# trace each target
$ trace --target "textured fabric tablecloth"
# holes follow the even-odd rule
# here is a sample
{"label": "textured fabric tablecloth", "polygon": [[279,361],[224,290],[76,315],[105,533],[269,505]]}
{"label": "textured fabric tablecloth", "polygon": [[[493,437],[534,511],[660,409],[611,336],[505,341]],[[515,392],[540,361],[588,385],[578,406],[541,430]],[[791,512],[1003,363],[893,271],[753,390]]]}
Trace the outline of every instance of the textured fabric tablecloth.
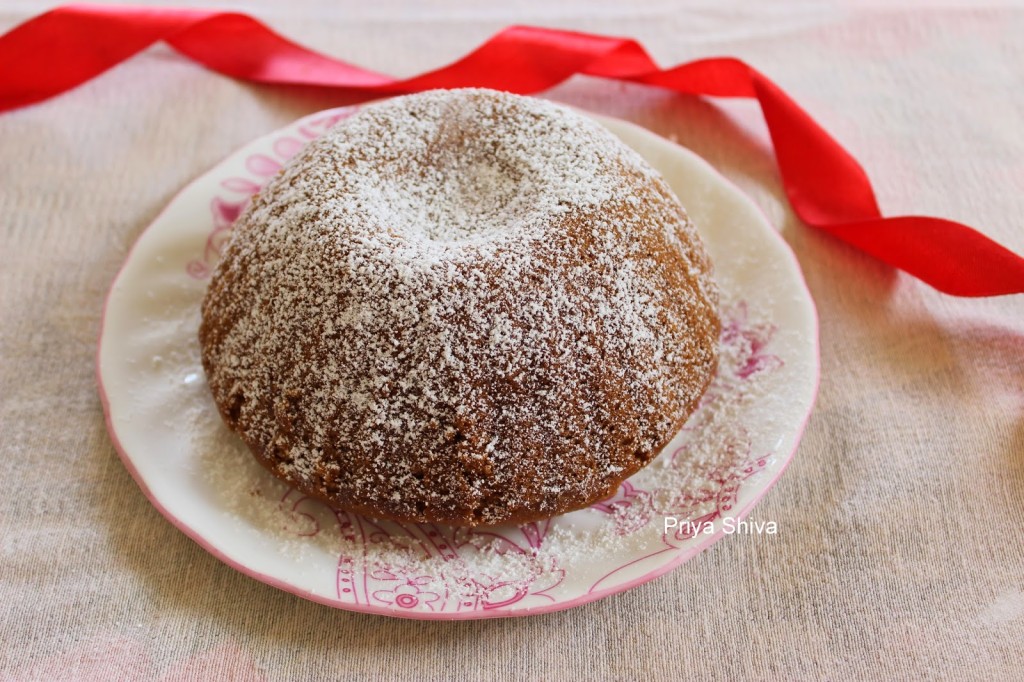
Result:
{"label": "textured fabric tablecloth", "polygon": [[[681,97],[650,89],[577,78],[547,94],[555,100],[633,120],[702,154],[757,201],[796,251],[821,315],[822,381],[818,403],[793,464],[751,517],[778,522],[778,535],[728,537],[671,574],[625,593],[568,611],[523,619],[451,623],[403,621],[333,610],[268,587],[223,565],[178,531],[150,505],[119,460],[107,434],[94,378],[96,342],[104,294],[134,240],[179,189],[240,145],[307,113],[353,100],[320,91],[249,86],[204,71],[161,45],[57,100],[0,116],[0,500],[0,676],[12,679],[648,679],[1022,679],[1024,664],[1024,296],[967,301],[946,297],[800,224],[786,204],[757,106]],[[1020,254],[1024,248],[1024,11],[1009,5],[849,6],[794,1],[711,3],[515,0],[490,6],[466,0],[278,3],[251,1],[226,5],[254,13],[298,41],[365,66],[402,76],[448,62],[509,23],[531,23],[637,37],[664,63],[723,53],[741,57],[774,78],[862,160],[888,214],[929,213],[973,224]],[[0,31],[44,9],[45,5],[16,0],[0,9]]]}

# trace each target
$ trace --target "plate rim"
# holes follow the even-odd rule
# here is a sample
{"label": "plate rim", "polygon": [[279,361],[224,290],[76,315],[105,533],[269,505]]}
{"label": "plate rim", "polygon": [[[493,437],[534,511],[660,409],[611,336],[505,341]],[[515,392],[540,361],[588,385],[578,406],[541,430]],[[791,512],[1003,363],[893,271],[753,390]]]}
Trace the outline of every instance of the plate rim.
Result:
{"label": "plate rim", "polygon": [[[668,562],[632,579],[583,594],[572,599],[510,610],[501,609],[442,612],[398,610],[393,607],[341,602],[254,569],[227,555],[164,506],[150,489],[121,442],[114,424],[110,400],[103,377],[103,346],[107,336],[108,310],[115,291],[144,236],[152,230],[181,198],[209,175],[250,147],[279,135],[282,131],[326,115],[356,110],[369,103],[363,103],[313,112],[246,142],[194,177],[169,198],[161,210],[134,239],[110,285],[104,298],[95,353],[95,375],[107,432],[122,463],[147,499],[167,521],[218,560],[244,575],[275,588],[313,602],[345,611],[415,620],[476,620],[530,616],[570,609],[627,591],[665,575],[710,547],[727,535],[723,527],[703,536],[696,543],[680,551]],[[733,182],[697,153],[633,122],[584,110],[577,111],[603,124],[608,121],[681,150],[728,187],[757,214],[785,258],[806,301],[811,327],[811,391],[806,411],[793,433],[793,446],[786,455],[777,455],[781,461],[779,468],[732,518],[743,520],[775,485],[789,467],[801,443],[818,398],[821,378],[820,337],[820,319],[814,299],[795,253],[759,205]]]}

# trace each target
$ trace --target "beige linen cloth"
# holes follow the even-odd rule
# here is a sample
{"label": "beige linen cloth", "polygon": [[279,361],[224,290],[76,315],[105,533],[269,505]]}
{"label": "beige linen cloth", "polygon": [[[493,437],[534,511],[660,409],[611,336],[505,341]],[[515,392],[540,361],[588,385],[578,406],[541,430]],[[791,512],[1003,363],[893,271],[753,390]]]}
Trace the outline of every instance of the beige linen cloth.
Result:
{"label": "beige linen cloth", "polygon": [[[754,198],[796,251],[821,315],[822,381],[817,406],[792,465],[751,517],[778,523],[778,535],[729,537],[670,574],[636,589],[569,611],[522,619],[468,622],[413,622],[349,613],[308,602],[250,579],[221,563],[179,532],[150,505],[117,457],[107,434],[94,378],[94,355],[103,299],[131,244],[178,190],[239,146],[304,114],[352,100],[311,89],[255,87],[209,73],[161,45],[63,97],[0,117],[0,476],[0,675],[5,679],[521,679],[1023,679],[1024,654],[1024,296],[969,301],[947,297],[799,223],[787,206],[757,105],[686,98],[651,89],[577,78],[546,95],[556,100],[632,120],[699,152]],[[710,55],[739,55],[775,79],[865,164],[887,214],[929,213],[973,224],[1021,254],[1024,244],[1024,11],[1007,4],[837,5],[797,1],[700,3],[516,0],[491,6],[470,1],[229,2],[225,5],[254,13],[298,41],[377,70],[403,75],[448,62],[509,23],[531,23],[637,37],[665,64]],[[0,31],[42,10],[44,5],[19,0],[0,8]]]}

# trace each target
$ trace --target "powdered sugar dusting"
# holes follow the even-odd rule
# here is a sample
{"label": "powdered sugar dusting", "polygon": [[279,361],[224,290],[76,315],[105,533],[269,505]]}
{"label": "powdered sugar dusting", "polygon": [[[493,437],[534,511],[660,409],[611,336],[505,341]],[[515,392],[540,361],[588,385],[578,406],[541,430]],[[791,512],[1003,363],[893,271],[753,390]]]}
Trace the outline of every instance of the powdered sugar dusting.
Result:
{"label": "powdered sugar dusting", "polygon": [[238,221],[204,304],[205,363],[214,393],[248,441],[280,475],[310,493],[401,518],[441,517],[464,523],[490,522],[584,504],[650,459],[696,403],[715,365],[716,292],[699,238],[664,181],[638,155],[597,124],[569,110],[542,101],[481,90],[419,94],[368,107],[311,144],[270,184]]}
{"label": "powdered sugar dusting", "polygon": [[[773,333],[772,326],[751,317],[744,304],[726,302],[719,370],[700,407],[686,426],[653,463],[629,479],[613,497],[590,508],[539,523],[484,529],[453,528],[432,524],[404,524],[375,520],[335,510],[286,487],[255,462],[245,446],[222,425],[206,396],[191,397],[194,449],[200,453],[210,493],[218,498],[218,505],[237,520],[240,529],[257,527],[275,551],[291,557],[299,567],[312,555],[338,556],[339,600],[352,601],[351,576],[361,576],[366,583],[361,598],[372,604],[433,610],[483,609],[505,601],[542,600],[546,592],[556,593],[566,573],[572,573],[577,584],[590,578],[596,589],[617,557],[642,556],[676,546],[687,538],[665,534],[663,519],[668,515],[695,522],[712,521],[728,512],[729,488],[764,468],[773,453],[753,454],[740,414],[764,398],[765,378],[777,369],[781,361],[765,349]],[[178,371],[184,375],[199,361],[194,357]],[[607,557],[594,565],[593,556]]]}

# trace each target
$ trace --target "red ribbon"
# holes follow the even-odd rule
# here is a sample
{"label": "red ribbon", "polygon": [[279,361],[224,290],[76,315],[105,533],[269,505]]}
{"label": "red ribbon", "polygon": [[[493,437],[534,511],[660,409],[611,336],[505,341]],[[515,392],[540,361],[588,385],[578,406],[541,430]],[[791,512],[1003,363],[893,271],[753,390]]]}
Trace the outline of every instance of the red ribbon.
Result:
{"label": "red ribbon", "polygon": [[29,20],[0,37],[0,112],[51,98],[94,77],[161,39],[206,67],[235,78],[259,83],[316,85],[374,94],[408,93],[435,88],[486,87],[527,94],[545,90],[577,73],[657,86],[685,94],[758,99],[770,133],[787,196],[802,220],[952,295],[987,296],[1024,292],[1024,260],[967,225],[939,218],[916,216],[882,218],[871,184],[859,163],[774,83],[752,67],[734,57],[703,59],[661,70],[635,40],[532,27],[513,27],[503,30],[467,56],[447,66],[400,81],[313,52],[278,35],[258,21],[244,14],[188,9],[81,6],[60,7]]}

